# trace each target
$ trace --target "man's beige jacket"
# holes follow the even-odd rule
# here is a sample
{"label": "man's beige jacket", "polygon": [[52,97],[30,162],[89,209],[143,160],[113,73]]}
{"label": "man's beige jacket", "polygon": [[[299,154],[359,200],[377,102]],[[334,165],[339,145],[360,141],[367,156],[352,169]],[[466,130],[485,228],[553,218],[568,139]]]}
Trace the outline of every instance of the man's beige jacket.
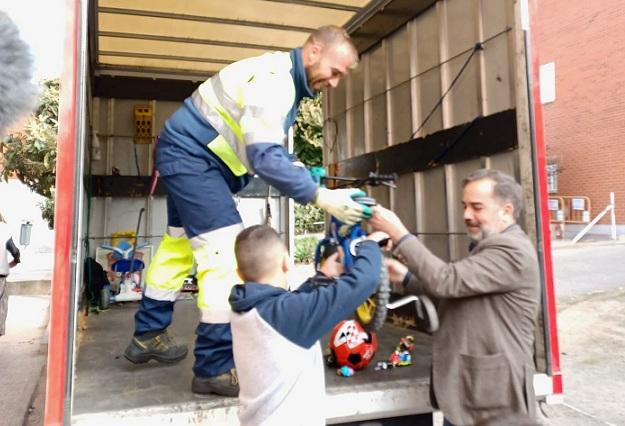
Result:
{"label": "man's beige jacket", "polygon": [[445,262],[434,255],[414,236],[403,237],[394,251],[404,258],[413,276],[406,289],[408,293],[429,295],[439,299],[440,328],[433,336],[433,359],[431,387],[434,405],[439,407],[447,419],[457,426],[473,425],[484,419],[513,412],[528,414],[533,418],[535,413],[533,347],[535,326],[540,299],[539,267],[534,246],[518,225],[512,225],[501,233],[491,235],[480,241],[466,258],[450,263]]}

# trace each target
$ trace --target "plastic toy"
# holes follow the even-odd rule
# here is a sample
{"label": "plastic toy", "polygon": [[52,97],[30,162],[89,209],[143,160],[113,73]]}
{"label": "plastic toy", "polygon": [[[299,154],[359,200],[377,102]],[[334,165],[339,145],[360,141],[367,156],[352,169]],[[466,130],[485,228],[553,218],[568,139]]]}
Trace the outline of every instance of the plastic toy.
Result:
{"label": "plastic toy", "polygon": [[345,377],[350,377],[354,375],[354,369],[353,369],[348,366],[343,366],[338,369],[337,370],[337,375]]}
{"label": "plastic toy", "polygon": [[344,320],[335,326],[330,335],[329,347],[331,354],[327,362],[332,366],[342,367],[347,366],[355,370],[363,369],[373,358],[377,349],[377,335],[373,332],[366,332],[358,322],[353,320]]}

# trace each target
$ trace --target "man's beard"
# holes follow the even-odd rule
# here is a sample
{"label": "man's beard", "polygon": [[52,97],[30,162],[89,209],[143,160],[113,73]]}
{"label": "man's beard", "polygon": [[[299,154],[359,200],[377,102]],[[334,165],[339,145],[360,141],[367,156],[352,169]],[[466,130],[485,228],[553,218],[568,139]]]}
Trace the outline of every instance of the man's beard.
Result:
{"label": "man's beard", "polygon": [[465,225],[470,226],[478,226],[480,227],[480,231],[476,233],[470,233],[467,229],[467,233],[470,238],[472,243],[471,245],[474,245],[478,243],[486,238],[492,234],[488,229],[484,229],[483,227],[476,223],[472,222],[465,222]]}

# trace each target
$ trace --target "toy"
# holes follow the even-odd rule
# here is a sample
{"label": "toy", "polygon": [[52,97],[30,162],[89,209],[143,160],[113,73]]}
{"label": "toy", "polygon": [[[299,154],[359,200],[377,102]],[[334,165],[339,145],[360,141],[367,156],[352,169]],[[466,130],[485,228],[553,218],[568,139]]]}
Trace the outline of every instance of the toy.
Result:
{"label": "toy", "polygon": [[[341,222],[335,217],[331,215],[329,229],[325,238],[319,241],[315,253],[315,266],[318,266],[323,247],[332,242],[341,247],[343,255],[342,260],[344,269],[347,273],[352,267],[355,254],[355,247],[367,234],[362,223],[358,223],[349,226]],[[374,294],[358,307],[355,313],[356,318],[367,332],[373,332],[379,329],[384,323],[387,312],[386,306],[390,299],[391,288],[387,269],[384,265],[380,271],[379,284]],[[342,176],[328,176],[324,168],[314,167],[309,170],[312,177],[322,187],[328,184],[333,188],[359,188],[363,186],[374,186],[383,185],[394,188],[398,177],[394,175],[382,175],[371,172],[367,178],[357,178]],[[365,196],[363,192],[361,196],[355,196],[354,201],[368,208],[377,205],[376,199]]]}
{"label": "toy", "polygon": [[331,354],[328,361],[330,365],[340,367],[347,366],[355,370],[363,369],[373,358],[377,349],[377,335],[373,332],[366,332],[358,322],[354,320],[344,320],[335,326],[330,335],[329,347]]}
{"label": "toy", "polygon": [[338,369],[337,370],[337,375],[345,377],[350,377],[354,375],[354,369],[353,369],[348,366],[343,366]]}
{"label": "toy", "polygon": [[409,335],[400,339],[399,350],[402,351],[412,351],[414,348],[414,337],[410,335]]}
{"label": "toy", "polygon": [[414,349],[414,337],[409,335],[401,338],[399,344],[396,348],[394,352],[389,356],[389,362],[393,367],[411,365],[411,356],[410,352]]}
{"label": "toy", "polygon": [[[358,307],[355,312],[355,318],[361,324],[365,331],[372,332],[379,330],[385,322],[387,311],[414,302],[416,315],[415,319],[420,330],[431,334],[438,329],[438,319],[436,308],[430,299],[424,295],[408,295],[390,303],[391,289],[387,267],[381,267],[378,286],[374,294]],[[352,266],[356,246],[367,234],[362,222],[349,226],[341,222],[336,217],[331,216],[327,235],[318,243],[315,253],[315,268],[319,265],[323,248],[333,242],[342,248],[342,261],[345,272],[349,272]],[[335,189],[342,188],[359,188],[365,186],[376,186],[383,185],[392,188],[396,187],[397,175],[381,174],[370,172],[367,177],[361,178],[345,176],[328,176],[326,170],[320,167],[311,167],[310,172],[313,180],[323,187],[327,185]],[[376,200],[364,195],[353,197],[355,202],[370,208],[377,204]],[[379,243],[384,252],[388,240],[384,240]]]}
{"label": "toy", "polygon": [[376,364],[375,370],[384,370],[392,368],[410,365],[412,364],[410,352],[414,349],[414,340],[413,336],[406,336],[401,338],[399,344],[394,351],[390,355],[387,361],[381,361]]}

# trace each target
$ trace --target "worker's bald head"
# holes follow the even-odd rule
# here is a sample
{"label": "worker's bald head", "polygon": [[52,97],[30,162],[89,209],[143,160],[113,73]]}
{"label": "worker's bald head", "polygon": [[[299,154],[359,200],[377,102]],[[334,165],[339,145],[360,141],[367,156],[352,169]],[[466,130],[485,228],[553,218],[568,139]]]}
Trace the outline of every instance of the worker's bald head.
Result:
{"label": "worker's bald head", "polygon": [[310,34],[305,44],[317,44],[321,46],[322,50],[329,49],[327,48],[340,46],[345,48],[346,53],[349,53],[354,64],[354,67],[358,62],[358,52],[353,42],[345,29],[334,25],[330,25],[326,26],[322,26]]}
{"label": "worker's bald head", "polygon": [[346,31],[342,28],[330,25],[321,27],[310,34],[302,49],[302,58],[306,72],[309,86],[316,92],[326,87],[336,87],[342,77],[358,65],[358,51]]}

